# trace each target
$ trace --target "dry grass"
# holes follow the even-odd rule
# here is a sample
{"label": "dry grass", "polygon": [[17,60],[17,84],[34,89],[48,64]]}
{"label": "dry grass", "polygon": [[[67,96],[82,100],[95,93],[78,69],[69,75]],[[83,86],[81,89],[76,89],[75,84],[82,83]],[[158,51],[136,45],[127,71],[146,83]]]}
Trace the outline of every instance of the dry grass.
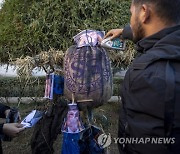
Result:
{"label": "dry grass", "polygon": [[[32,71],[35,67],[39,67],[40,69],[44,69],[47,73],[51,72],[55,72],[59,74],[63,74],[63,63],[65,54],[64,52],[60,50],[50,49],[49,51],[45,52],[43,51],[39,54],[34,57],[26,56],[25,58],[21,57],[16,59],[15,61],[11,61],[11,63],[15,65],[17,68],[17,73],[19,78],[24,80],[28,84],[30,80],[32,75]],[[135,51],[131,42],[127,42],[127,47],[125,51],[119,51],[111,50],[107,50],[111,61],[112,61],[112,66],[117,68],[120,67],[124,66],[127,67],[132,61],[134,57],[135,53]]]}
{"label": "dry grass", "polygon": [[16,66],[17,70],[18,77],[21,79],[23,78],[26,82],[29,82],[32,75],[32,70],[36,67],[40,67],[38,68],[43,69],[48,72],[48,70],[59,71],[60,75],[62,72],[63,64],[64,52],[59,50],[50,49],[49,51],[45,52],[42,51],[42,52],[34,57],[27,56],[23,58],[23,57],[18,58],[15,60],[10,62]]}
{"label": "dry grass", "polygon": [[135,52],[132,42],[127,42],[126,48],[125,51],[113,50],[108,50],[109,55],[110,59],[112,62],[113,67],[120,68],[123,66],[127,66],[125,67],[129,66],[134,58],[136,52]]}

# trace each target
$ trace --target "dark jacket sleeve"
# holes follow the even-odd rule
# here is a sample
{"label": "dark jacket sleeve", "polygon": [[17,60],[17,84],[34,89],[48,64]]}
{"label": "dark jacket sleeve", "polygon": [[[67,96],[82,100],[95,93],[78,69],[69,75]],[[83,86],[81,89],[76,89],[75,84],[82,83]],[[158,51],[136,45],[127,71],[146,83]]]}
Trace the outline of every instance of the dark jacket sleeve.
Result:
{"label": "dark jacket sleeve", "polygon": [[123,31],[122,35],[123,39],[127,39],[133,41],[133,35],[132,30],[130,26],[131,25],[126,25],[123,30]]}
{"label": "dark jacket sleeve", "polygon": [[3,125],[5,124],[0,124],[0,134],[3,134]]}
{"label": "dark jacket sleeve", "polygon": [[[2,104],[0,102],[0,118],[5,118],[6,117],[5,112],[6,110],[10,109],[10,107]],[[0,124],[0,134],[3,134],[3,124]]]}
{"label": "dark jacket sleeve", "polygon": [[2,104],[0,102],[0,118],[5,118],[5,112],[6,110],[10,109],[10,107]]}

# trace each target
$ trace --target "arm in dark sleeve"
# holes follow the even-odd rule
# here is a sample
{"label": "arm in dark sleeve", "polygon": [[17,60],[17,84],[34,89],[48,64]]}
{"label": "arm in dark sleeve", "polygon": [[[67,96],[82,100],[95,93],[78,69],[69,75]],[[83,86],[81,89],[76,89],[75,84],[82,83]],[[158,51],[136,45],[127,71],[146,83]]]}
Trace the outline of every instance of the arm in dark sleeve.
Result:
{"label": "arm in dark sleeve", "polygon": [[5,124],[0,124],[0,134],[3,134],[3,125]]}
{"label": "arm in dark sleeve", "polygon": [[6,117],[5,112],[6,110],[10,109],[10,107],[2,104],[0,102],[0,116],[1,118],[5,118]]}
{"label": "arm in dark sleeve", "polygon": [[126,25],[123,30],[122,35],[123,39],[127,39],[133,41],[133,35],[132,30],[130,26],[131,25]]}

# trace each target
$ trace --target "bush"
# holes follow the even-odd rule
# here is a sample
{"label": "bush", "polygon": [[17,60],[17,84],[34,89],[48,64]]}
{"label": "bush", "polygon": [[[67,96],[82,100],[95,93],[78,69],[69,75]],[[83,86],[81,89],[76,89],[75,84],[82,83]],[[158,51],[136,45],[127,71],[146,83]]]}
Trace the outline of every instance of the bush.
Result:
{"label": "bush", "polygon": [[60,49],[64,51],[72,44],[72,37],[76,34],[81,30],[88,29],[104,30],[106,31],[113,28],[117,28],[123,26],[129,22],[129,12],[130,0],[123,0],[119,1],[113,0],[70,0],[38,0],[34,1],[30,0],[6,0],[0,12],[0,35],[1,33],[0,42],[0,61],[7,62],[9,58],[9,54],[12,58],[29,55],[33,56],[37,54],[41,51],[46,51],[50,48]]}
{"label": "bush", "polygon": [[45,77],[41,77],[34,79],[36,78],[32,78],[32,82],[25,86],[26,85],[17,78],[13,77],[0,77],[0,97],[42,97],[44,96],[45,82]]}
{"label": "bush", "polygon": [[[31,78],[32,82],[25,86],[25,83],[20,81],[18,78],[14,77],[0,77],[0,97],[42,97],[44,96],[45,86],[45,77]],[[113,78],[113,95],[118,96],[116,95],[120,95],[121,87],[122,86],[120,86],[123,80],[118,78]]]}

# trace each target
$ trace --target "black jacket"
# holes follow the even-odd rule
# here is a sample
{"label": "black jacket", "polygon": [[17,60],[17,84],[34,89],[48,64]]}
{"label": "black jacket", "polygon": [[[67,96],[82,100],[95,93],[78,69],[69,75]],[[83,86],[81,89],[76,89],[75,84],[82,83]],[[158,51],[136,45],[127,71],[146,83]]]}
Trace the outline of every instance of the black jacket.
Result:
{"label": "black jacket", "polygon": [[[5,112],[8,108],[9,109],[11,108],[7,106],[0,103],[0,118],[5,118]],[[2,127],[3,129],[3,124],[0,124],[0,134],[3,134]]]}
{"label": "black jacket", "polygon": [[180,153],[180,24],[163,30],[149,37],[143,39],[137,43],[137,51],[142,54],[135,59],[127,72],[124,80],[123,89],[122,100],[123,106],[122,111],[120,116],[119,131],[119,137],[130,137],[139,138],[146,137],[151,138],[156,137],[161,138],[171,137],[175,137],[175,144],[126,144],[125,147],[121,144],[120,147],[120,151],[125,153],[142,154],[159,154]]}

